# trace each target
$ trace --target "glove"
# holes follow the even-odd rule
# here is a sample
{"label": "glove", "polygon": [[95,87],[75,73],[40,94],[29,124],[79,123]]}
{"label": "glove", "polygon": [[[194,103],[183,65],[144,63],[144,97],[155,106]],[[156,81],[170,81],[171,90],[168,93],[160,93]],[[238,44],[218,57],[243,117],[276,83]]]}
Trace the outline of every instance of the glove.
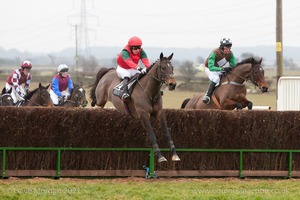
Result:
{"label": "glove", "polygon": [[145,68],[144,67],[141,71],[141,74],[146,74],[147,73],[147,69]]}
{"label": "glove", "polygon": [[29,89],[25,89],[25,94],[31,93],[30,92],[30,90]]}
{"label": "glove", "polygon": [[226,73],[230,73],[228,72],[232,71],[232,67],[225,67],[227,68],[223,68],[223,71]]}
{"label": "glove", "polygon": [[146,74],[147,73],[147,69],[146,68],[138,67],[137,70],[138,70],[142,73],[140,74]]}

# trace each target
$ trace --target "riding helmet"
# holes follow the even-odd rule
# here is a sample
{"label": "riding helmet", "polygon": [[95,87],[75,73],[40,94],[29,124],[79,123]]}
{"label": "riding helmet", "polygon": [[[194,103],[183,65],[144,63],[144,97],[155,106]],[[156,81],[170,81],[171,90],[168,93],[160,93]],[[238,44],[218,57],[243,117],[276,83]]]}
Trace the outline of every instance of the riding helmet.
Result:
{"label": "riding helmet", "polygon": [[222,48],[226,47],[231,48],[232,46],[232,41],[228,38],[222,38],[220,41],[220,47]]}
{"label": "riding helmet", "polygon": [[133,37],[131,37],[128,42],[128,44],[130,47],[135,46],[142,46],[142,41],[139,37],[135,36]]}
{"label": "riding helmet", "polygon": [[32,65],[30,61],[26,60],[27,61],[23,61],[21,65],[22,68],[27,68],[31,69],[32,67]]}
{"label": "riding helmet", "polygon": [[60,72],[68,72],[69,68],[66,64],[60,64],[58,67],[57,71]]}

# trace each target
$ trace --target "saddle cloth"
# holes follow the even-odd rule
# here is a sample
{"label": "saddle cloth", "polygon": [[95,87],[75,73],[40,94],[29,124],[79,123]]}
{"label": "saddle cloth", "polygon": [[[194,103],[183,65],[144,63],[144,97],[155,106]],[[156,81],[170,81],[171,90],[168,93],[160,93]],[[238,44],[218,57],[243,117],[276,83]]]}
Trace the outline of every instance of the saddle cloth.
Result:
{"label": "saddle cloth", "polygon": [[[114,87],[113,92],[114,95],[120,97],[121,99],[123,91],[125,84],[124,86],[123,81],[121,81],[118,85]],[[128,84],[128,89],[130,96],[132,92],[135,85],[137,81],[137,80],[138,79],[134,78],[130,80]]]}

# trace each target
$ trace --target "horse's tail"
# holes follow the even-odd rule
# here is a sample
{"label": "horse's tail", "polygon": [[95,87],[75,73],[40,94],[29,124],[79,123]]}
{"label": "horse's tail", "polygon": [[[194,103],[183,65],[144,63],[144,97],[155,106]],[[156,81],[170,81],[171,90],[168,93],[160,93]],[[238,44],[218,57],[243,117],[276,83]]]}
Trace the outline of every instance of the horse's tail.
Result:
{"label": "horse's tail", "polygon": [[181,109],[184,109],[187,104],[190,100],[192,98],[189,98],[185,99],[181,105]]}
{"label": "horse's tail", "polygon": [[96,88],[98,84],[98,83],[103,76],[109,71],[113,69],[116,69],[114,68],[101,68],[98,72],[96,76],[95,82],[87,87],[90,88],[90,97],[92,101],[92,107],[94,107],[96,103]]}

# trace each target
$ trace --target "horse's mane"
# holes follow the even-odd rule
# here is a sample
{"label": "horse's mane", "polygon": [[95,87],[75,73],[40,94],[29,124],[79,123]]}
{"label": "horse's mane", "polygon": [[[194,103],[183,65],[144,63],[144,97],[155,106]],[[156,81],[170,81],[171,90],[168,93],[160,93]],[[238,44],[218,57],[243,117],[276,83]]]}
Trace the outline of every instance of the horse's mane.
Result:
{"label": "horse's mane", "polygon": [[33,91],[31,91],[24,96],[24,99],[30,99],[33,95],[39,88],[34,89]]}
{"label": "horse's mane", "polygon": [[253,62],[253,60],[256,60],[252,57],[248,57],[250,58],[247,58],[237,63],[237,66],[240,65],[248,63],[252,64]]}
{"label": "horse's mane", "polygon": [[149,71],[159,60],[160,59],[157,60],[149,66],[149,67],[147,71]]}
{"label": "horse's mane", "polygon": [[[159,61],[161,60],[159,59],[158,58],[155,62],[150,65],[147,71],[148,71]],[[168,58],[164,57],[162,58],[166,60]]]}

